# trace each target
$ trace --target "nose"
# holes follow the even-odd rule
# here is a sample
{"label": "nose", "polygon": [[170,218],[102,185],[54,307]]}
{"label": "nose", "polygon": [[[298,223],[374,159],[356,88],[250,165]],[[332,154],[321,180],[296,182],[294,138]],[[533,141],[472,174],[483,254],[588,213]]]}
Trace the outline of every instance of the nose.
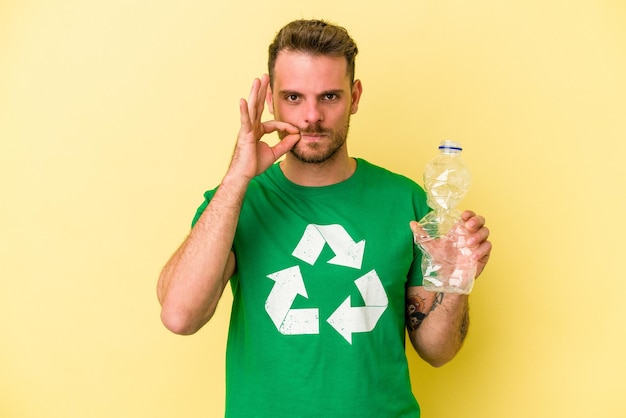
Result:
{"label": "nose", "polygon": [[323,114],[320,108],[320,104],[316,101],[307,101],[304,107],[304,121],[309,125],[317,124],[323,120]]}

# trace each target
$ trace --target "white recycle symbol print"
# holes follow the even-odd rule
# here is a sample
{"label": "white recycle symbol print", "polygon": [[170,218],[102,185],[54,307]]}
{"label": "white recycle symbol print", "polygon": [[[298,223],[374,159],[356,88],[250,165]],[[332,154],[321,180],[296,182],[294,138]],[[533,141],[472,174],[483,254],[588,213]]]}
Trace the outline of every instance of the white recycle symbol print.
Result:
{"label": "white recycle symbol print", "polygon": [[[292,309],[292,305],[298,294],[308,299],[306,287],[298,265],[268,275],[275,283],[265,303],[265,309],[280,333],[286,335],[319,334],[319,312],[318,308]],[[352,333],[371,332],[388,306],[388,299],[383,286],[375,270],[372,270],[356,280],[355,284],[363,298],[365,306],[353,307],[349,295],[326,321],[352,345]],[[293,256],[311,265],[315,265],[326,243],[335,255],[328,263],[360,270],[365,248],[365,240],[356,243],[341,225],[320,225],[308,224],[298,244],[292,253]]]}

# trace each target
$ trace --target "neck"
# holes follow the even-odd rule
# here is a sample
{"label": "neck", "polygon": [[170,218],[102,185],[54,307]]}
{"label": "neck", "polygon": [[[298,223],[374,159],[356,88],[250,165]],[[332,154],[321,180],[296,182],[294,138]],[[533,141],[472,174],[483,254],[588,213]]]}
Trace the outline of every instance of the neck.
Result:
{"label": "neck", "polygon": [[309,187],[317,187],[326,186],[342,182],[352,176],[356,169],[356,161],[345,153],[337,153],[328,160],[321,163],[306,163],[299,160],[292,154],[288,153],[285,158],[280,164],[282,170],[287,179],[296,184]]}

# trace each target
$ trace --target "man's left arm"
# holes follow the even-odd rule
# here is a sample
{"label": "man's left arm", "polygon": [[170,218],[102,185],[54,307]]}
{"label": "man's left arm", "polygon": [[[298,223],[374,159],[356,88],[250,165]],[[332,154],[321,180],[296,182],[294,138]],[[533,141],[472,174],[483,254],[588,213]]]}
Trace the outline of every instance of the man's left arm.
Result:
{"label": "man's left arm", "polygon": [[[435,293],[427,291],[421,286],[412,286],[407,288],[406,295],[407,328],[411,342],[419,355],[432,366],[437,367],[444,365],[454,357],[460,349],[465,339],[469,326],[469,304],[468,295],[463,295],[448,293]],[[467,244],[472,250],[472,256],[477,262],[476,278],[480,275],[489,259],[491,251],[491,244],[488,240],[489,231],[485,226],[485,219],[468,210],[461,215],[470,234]],[[411,227],[415,235],[421,233],[416,222],[412,222]]]}
{"label": "man's left arm", "polygon": [[407,287],[406,297],[407,319],[407,330],[413,346],[419,355],[432,366],[439,367],[450,361],[460,349],[465,339],[469,325],[469,304],[467,295],[436,293],[426,291],[422,286]]}

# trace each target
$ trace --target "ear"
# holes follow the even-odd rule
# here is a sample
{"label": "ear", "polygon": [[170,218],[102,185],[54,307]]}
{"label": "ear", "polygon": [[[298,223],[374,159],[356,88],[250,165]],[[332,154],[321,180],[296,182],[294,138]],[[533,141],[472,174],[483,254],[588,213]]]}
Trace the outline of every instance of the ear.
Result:
{"label": "ear", "polygon": [[270,114],[274,115],[273,98],[272,94],[272,90],[271,86],[268,86],[266,94],[266,102],[267,108],[270,113]]}
{"label": "ear", "polygon": [[362,85],[361,81],[357,79],[357,80],[354,81],[352,89],[351,98],[351,114],[355,114],[357,112],[358,108],[359,101],[362,94]]}

